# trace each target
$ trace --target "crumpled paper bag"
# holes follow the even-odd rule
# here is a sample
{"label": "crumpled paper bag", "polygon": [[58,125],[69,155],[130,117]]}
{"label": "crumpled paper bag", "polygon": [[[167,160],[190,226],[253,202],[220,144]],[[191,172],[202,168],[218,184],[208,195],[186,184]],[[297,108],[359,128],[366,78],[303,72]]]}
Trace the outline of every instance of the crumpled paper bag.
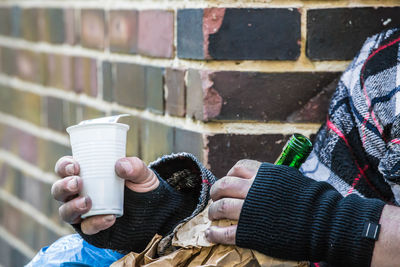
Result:
{"label": "crumpled paper bag", "polygon": [[196,266],[207,267],[220,267],[224,266],[245,267],[304,267],[309,266],[308,262],[300,262],[286,261],[266,256],[254,250],[242,248],[231,245],[214,244],[209,242],[205,237],[205,230],[212,225],[221,226],[227,226],[238,223],[231,220],[221,220],[212,222],[208,218],[208,206],[205,210],[189,221],[176,227],[172,245],[178,248],[178,249],[167,255],[157,258],[157,247],[162,238],[160,235],[155,235],[144,251],[140,253],[131,252],[110,266],[115,267],[136,267],[140,266],[153,267],[166,267],[185,266],[192,267]]}

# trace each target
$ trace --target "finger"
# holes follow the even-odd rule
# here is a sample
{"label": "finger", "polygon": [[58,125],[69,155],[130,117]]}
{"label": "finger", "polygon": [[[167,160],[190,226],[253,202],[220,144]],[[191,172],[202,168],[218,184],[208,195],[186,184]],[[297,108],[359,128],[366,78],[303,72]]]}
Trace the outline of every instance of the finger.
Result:
{"label": "finger", "polygon": [[241,160],[240,160],[228,171],[227,176],[235,176],[237,177],[249,179],[254,178],[257,173],[260,166],[261,166],[261,162],[255,160],[243,159]]}
{"label": "finger", "polygon": [[206,230],[205,235],[208,241],[213,243],[217,243],[231,245],[235,245],[236,233],[237,229],[237,225],[234,225],[226,227],[221,227],[213,226]]}
{"label": "finger", "polygon": [[79,169],[79,164],[70,156],[64,156],[58,160],[55,166],[55,172],[62,178],[69,176],[78,175],[80,170]]}
{"label": "finger", "polygon": [[239,220],[239,218],[244,201],[244,200],[240,199],[228,198],[223,198],[219,200],[218,200],[210,205],[208,212],[209,219],[211,220],[226,219]]}
{"label": "finger", "polygon": [[77,194],[81,191],[82,187],[82,179],[78,176],[70,176],[57,181],[53,184],[51,189],[51,193],[56,200],[60,201],[65,202],[73,196]]}
{"label": "finger", "polygon": [[210,195],[213,201],[215,201],[225,197],[230,198],[234,198],[245,199],[254,179],[243,179],[236,177],[229,176],[225,176],[217,181],[211,188]]}
{"label": "finger", "polygon": [[126,185],[132,190],[138,192],[147,192],[155,189],[159,186],[159,181],[157,177],[153,171],[149,168],[147,166],[143,161],[136,157],[125,157],[127,158],[122,158],[117,161],[115,167],[116,172],[118,176],[122,178],[127,180]]}
{"label": "finger", "polygon": [[82,220],[80,220],[80,216],[85,213],[89,211],[91,207],[91,201],[89,197],[80,197],[73,199],[65,203],[59,208],[59,212],[60,216],[63,220],[64,221],[73,224],[77,223]]}
{"label": "finger", "polygon": [[99,216],[94,216],[84,219],[81,224],[81,229],[84,234],[91,235],[95,234],[110,227],[114,224],[116,219],[115,215],[97,215]]}

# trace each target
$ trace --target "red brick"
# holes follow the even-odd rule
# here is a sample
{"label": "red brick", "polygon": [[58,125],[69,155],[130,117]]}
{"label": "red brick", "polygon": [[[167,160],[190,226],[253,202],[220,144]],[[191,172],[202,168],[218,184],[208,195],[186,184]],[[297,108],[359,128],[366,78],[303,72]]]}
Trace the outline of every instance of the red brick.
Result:
{"label": "red brick", "polygon": [[45,66],[43,54],[38,53],[26,50],[18,50],[17,53],[16,65],[19,77],[24,80],[37,83],[44,84],[45,80]]}
{"label": "red brick", "polygon": [[81,42],[82,46],[89,48],[97,49],[101,50],[105,48],[105,40],[106,36],[105,29],[105,14],[104,10],[88,9],[81,11],[81,29],[80,34]]}
{"label": "red brick", "polygon": [[179,116],[185,116],[185,80],[184,82],[185,76],[185,70],[173,69],[168,68],[165,73],[166,93],[166,110],[170,115]]}
{"label": "red brick", "polygon": [[137,51],[138,19],[138,12],[135,10],[110,10],[109,25],[109,35],[110,51],[115,52],[136,53]]}
{"label": "red brick", "polygon": [[59,54],[47,54],[47,84],[48,86],[66,90],[73,90],[74,86],[74,82],[73,69],[74,66],[72,57]]}
{"label": "red brick", "polygon": [[139,19],[138,26],[139,24],[138,35],[138,49],[140,54],[156,57],[171,58],[173,55],[174,24],[174,13],[169,11],[152,10],[139,11]]}
{"label": "red brick", "polygon": [[74,90],[78,93],[84,93],[90,96],[96,97],[98,92],[97,71],[97,62],[95,59],[76,57],[74,60],[74,75],[75,79]]}

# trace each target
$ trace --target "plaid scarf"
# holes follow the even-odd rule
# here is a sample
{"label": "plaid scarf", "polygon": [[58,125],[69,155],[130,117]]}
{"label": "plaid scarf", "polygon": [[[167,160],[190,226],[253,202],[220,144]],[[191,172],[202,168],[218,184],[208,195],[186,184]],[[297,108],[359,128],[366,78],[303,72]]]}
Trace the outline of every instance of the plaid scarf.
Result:
{"label": "plaid scarf", "polygon": [[344,196],[354,194],[369,198],[379,198],[389,203],[400,204],[400,61],[400,29],[390,29],[367,39],[359,53],[341,77],[331,101],[327,120],[317,134],[313,151],[301,169],[304,175],[319,181],[326,181],[332,185]]}

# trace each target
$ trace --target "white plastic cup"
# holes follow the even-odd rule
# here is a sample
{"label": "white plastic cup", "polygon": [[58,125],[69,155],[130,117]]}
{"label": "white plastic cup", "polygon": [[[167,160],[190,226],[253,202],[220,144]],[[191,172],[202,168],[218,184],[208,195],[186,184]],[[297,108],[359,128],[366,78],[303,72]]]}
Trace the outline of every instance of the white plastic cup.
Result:
{"label": "white plastic cup", "polygon": [[123,215],[124,185],[124,180],[118,177],[115,171],[115,164],[118,159],[126,156],[126,146],[127,132],[130,126],[120,123],[91,123],[87,124],[71,126],[66,129],[70,136],[71,145],[73,157],[80,165],[80,175],[83,181],[83,189],[81,193],[82,196],[89,196],[92,202],[92,207],[90,211],[80,217],[84,218],[96,215],[113,214],[119,217]]}

